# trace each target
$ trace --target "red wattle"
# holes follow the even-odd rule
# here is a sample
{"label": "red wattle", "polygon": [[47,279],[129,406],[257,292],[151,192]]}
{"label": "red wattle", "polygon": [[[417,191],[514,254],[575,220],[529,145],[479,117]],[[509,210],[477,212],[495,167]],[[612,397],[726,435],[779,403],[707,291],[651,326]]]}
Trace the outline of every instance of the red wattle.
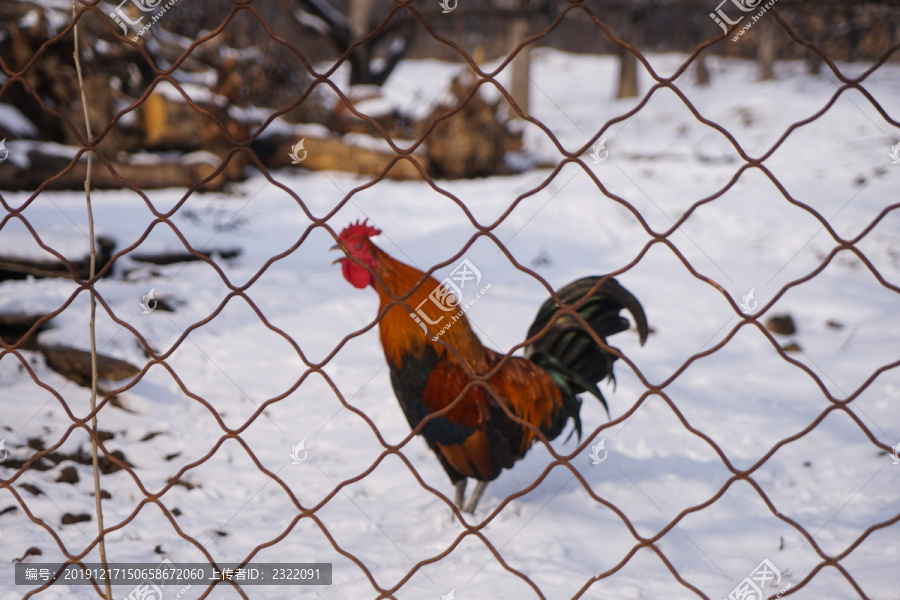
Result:
{"label": "red wattle", "polygon": [[366,269],[349,259],[345,259],[342,263],[342,271],[345,279],[355,287],[360,289],[364,288],[372,283],[372,279],[371,275]]}

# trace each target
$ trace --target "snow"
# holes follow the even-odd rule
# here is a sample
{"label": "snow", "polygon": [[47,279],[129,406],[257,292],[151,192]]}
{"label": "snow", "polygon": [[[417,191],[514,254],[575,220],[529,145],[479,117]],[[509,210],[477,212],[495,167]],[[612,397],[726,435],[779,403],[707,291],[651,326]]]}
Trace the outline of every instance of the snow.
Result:
{"label": "snow", "polygon": [[40,16],[39,12],[36,10],[32,10],[19,20],[18,25],[19,27],[27,29],[37,26],[39,24]]}
{"label": "snow", "polygon": [[368,85],[357,85],[344,92],[345,96],[349,99],[354,109],[359,112],[374,117],[385,116],[391,114],[395,108],[393,103],[383,96],[380,89],[376,86]]}
{"label": "snow", "polygon": [[23,168],[28,168],[30,165],[30,160],[29,153],[34,150],[38,150],[47,155],[71,160],[76,156],[80,148],[51,142],[40,142],[32,140],[7,140],[6,147],[9,152],[8,159],[17,166]]}
{"label": "snow", "polygon": [[[37,3],[45,9],[43,13],[47,21],[47,28],[46,32],[48,37],[52,37],[68,25],[71,19],[72,5],[65,0],[43,0]],[[17,25],[23,29],[28,29],[36,27],[40,24],[41,16],[40,12],[36,10],[30,10],[18,21]]]}
{"label": "snow", "polygon": [[195,102],[208,102],[223,106],[227,104],[227,99],[220,95],[214,93],[205,85],[199,83],[179,82],[179,86],[184,90],[184,95],[174,84],[167,80],[161,80],[157,84],[154,90],[170,101],[181,102],[185,100],[185,94]]}
{"label": "snow", "polygon": [[[184,196],[184,190],[92,192],[96,230],[136,252],[185,249],[174,228],[196,249],[242,247],[243,255],[214,267],[202,262],[148,268],[124,257],[115,276],[98,282],[97,340],[102,352],[146,368],[119,396],[127,411],[106,405],[99,414],[100,429],[115,433],[105,447],[125,453],[146,492],[158,494],[176,474],[195,487],[171,486],[156,504],[126,471],[102,476],[108,553],[115,562],[160,562],[203,562],[202,547],[218,561],[241,561],[257,547],[254,562],[333,562],[334,586],[302,588],[305,598],[367,598],[379,595],[351,554],[397,599],[441,598],[453,589],[459,599],[538,598],[532,587],[508,569],[521,571],[548,598],[597,598],[701,598],[675,578],[665,563],[708,598],[724,598],[766,558],[783,574],[767,595],[798,584],[823,561],[804,535],[767,506],[809,531],[821,551],[840,560],[869,599],[894,600],[900,585],[900,524],[867,529],[896,517],[900,469],[879,446],[900,443],[898,349],[900,314],[896,289],[900,281],[900,217],[896,204],[900,170],[886,154],[900,136],[861,93],[839,90],[833,75],[809,76],[801,63],[778,63],[778,81],[757,83],[755,64],[711,57],[712,85],[697,88],[690,70],[673,82],[701,116],[727,129],[750,158],[765,157],[760,168],[750,168],[722,134],[697,120],[675,91],[660,88],[633,117],[618,120],[643,99],[614,100],[615,60],[543,50],[533,53],[533,113],[584,164],[469,181],[367,183],[364,177],[286,169],[273,175],[337,232],[352,220],[369,217],[385,233],[375,242],[396,257],[444,278],[463,257],[476,265],[491,288],[467,313],[486,345],[505,351],[520,342],[548,290],[523,268],[533,270],[555,288],[587,274],[612,273],[642,301],[654,332],[642,348],[632,330],[610,340],[628,359],[617,363],[617,387],[603,383],[613,421],[591,397],[583,399],[583,440],[559,438],[551,444],[564,466],[541,444],[489,486],[468,531],[448,509],[451,485],[420,437],[413,438],[396,401],[378,340],[375,293],[350,287],[331,263],[332,235],[312,223],[293,195],[258,174],[227,192]],[[26,441],[38,437],[63,453],[89,449],[88,435],[67,416],[62,402],[80,419],[88,413],[89,392],[49,370],[39,354],[24,351],[0,358],[4,407],[0,435],[14,460],[33,454]],[[63,560],[55,535],[71,554],[79,554],[96,534],[96,522],[60,526],[61,513],[94,512],[90,468],[78,465],[78,484],[55,483],[63,464],[48,471],[28,470],[12,487],[53,533],[33,523],[22,509],[1,514],[0,600],[19,598],[27,589],[12,585],[12,560],[34,545],[44,553],[26,562]],[[65,256],[81,257],[87,248],[84,194],[54,191],[47,194],[3,193],[8,206],[25,208],[1,228],[0,249],[37,252],[22,219]],[[88,294],[71,281],[29,279],[0,285],[0,310],[62,310],[41,341],[88,348]],[[399,109],[429,110],[461,66],[431,61],[404,61],[384,90]],[[885,64],[862,82],[888,115],[900,114],[900,67]],[[858,596],[839,570],[825,566],[797,596],[839,600]],[[556,141],[531,123],[525,129],[527,152],[552,166],[564,160]],[[799,330],[792,337],[770,334],[760,325],[772,314],[791,314]],[[143,312],[139,301],[151,290],[182,303],[175,312]],[[668,77],[685,61],[683,54],[648,57],[660,77]],[[55,587],[40,597],[93,598],[90,587]],[[245,592],[259,598],[283,598],[285,588],[261,585]],[[464,203],[479,226],[497,226],[462,249],[478,231],[454,199]],[[788,127],[828,106],[822,117],[797,128],[773,150]],[[595,165],[587,152],[604,138],[609,159]],[[148,360],[136,334],[165,359],[165,366]],[[303,439],[309,456],[292,465],[290,449]],[[608,457],[595,465],[588,454],[603,439]],[[0,489],[0,510],[19,504],[9,489]],[[856,247],[839,251],[826,224]],[[174,520],[190,542],[174,529],[162,509],[181,511]],[[772,344],[800,346],[784,359]],[[753,289],[749,317],[737,305]],[[497,562],[479,535],[500,552],[507,567]],[[298,505],[315,510],[317,521],[300,517]],[[207,588],[195,584],[183,598],[194,599]],[[19,486],[34,484],[44,493],[35,497]],[[861,65],[839,65],[850,75],[862,71]],[[208,597],[232,597],[219,586]],[[24,364],[47,386],[36,386]],[[644,72],[641,90],[654,83]]]}

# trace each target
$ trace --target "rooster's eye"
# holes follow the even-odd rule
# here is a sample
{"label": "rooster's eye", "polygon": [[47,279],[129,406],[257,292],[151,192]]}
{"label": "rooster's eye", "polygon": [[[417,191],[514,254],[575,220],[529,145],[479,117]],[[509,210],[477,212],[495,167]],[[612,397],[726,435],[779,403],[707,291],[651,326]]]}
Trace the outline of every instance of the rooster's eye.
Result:
{"label": "rooster's eye", "polygon": [[355,245],[355,249],[357,250],[361,250],[363,246],[361,242],[357,242]]}

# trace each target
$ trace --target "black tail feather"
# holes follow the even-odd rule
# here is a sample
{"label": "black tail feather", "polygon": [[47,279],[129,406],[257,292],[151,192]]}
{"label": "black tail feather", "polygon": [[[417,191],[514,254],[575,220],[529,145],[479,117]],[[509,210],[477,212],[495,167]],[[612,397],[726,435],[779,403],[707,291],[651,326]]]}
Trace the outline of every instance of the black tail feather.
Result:
{"label": "black tail feather", "polygon": [[[528,332],[529,339],[538,334],[548,323],[552,323],[545,334],[524,348],[525,356],[540,366],[554,378],[563,393],[564,401],[563,419],[573,418],[580,438],[579,401],[574,397],[583,392],[588,392],[597,397],[609,413],[607,404],[596,384],[607,377],[614,381],[613,364],[617,357],[601,348],[574,316],[563,311],[551,297],[543,304]],[[557,295],[564,305],[572,306],[604,343],[607,337],[629,329],[629,321],[619,314],[622,309],[628,310],[634,320],[641,344],[645,342],[649,331],[646,316],[639,301],[612,277],[595,289],[601,277],[595,276],[577,280],[559,290]]]}

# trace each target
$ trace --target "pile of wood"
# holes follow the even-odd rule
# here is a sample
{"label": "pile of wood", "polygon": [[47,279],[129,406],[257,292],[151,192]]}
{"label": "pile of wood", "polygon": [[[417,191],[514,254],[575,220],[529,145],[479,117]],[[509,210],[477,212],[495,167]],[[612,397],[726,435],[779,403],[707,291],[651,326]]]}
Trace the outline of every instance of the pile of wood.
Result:
{"label": "pile of wood", "polygon": [[[469,99],[475,83],[466,75],[454,78],[450,90],[456,101],[438,105],[419,127],[423,134],[432,123],[437,123],[424,140],[433,175],[449,179],[482,177],[510,172],[505,161],[507,152],[516,152],[522,149],[522,132],[513,129],[511,122],[503,117],[502,112],[506,101],[502,98],[492,102],[487,101],[478,89]],[[468,99],[458,111],[447,117],[466,97]]]}
{"label": "pile of wood", "polygon": [[[498,103],[487,102],[478,92],[454,116],[440,120],[453,106],[440,106],[422,123],[415,123],[387,105],[374,85],[352,87],[330,108],[319,93],[306,95],[312,79],[296,54],[267,36],[255,37],[226,30],[189,52],[192,40],[166,29],[179,23],[177,9],[142,36],[122,36],[122,29],[103,13],[88,11],[79,20],[80,51],[89,116],[99,158],[93,161],[92,188],[130,188],[144,190],[172,187],[217,190],[254,172],[257,160],[266,169],[285,168],[341,170],[374,177],[384,172],[392,179],[420,179],[425,172],[437,177],[476,177],[506,172],[504,154],[520,146],[521,135],[511,130],[500,114]],[[15,107],[30,126],[0,129],[11,155],[0,170],[0,190],[82,189],[88,157],[73,158],[87,143],[80,88],[73,58],[73,33],[55,39],[72,18],[68,12],[34,0],[0,3],[0,52],[10,73],[25,69],[21,80],[11,81],[0,96],[0,103]],[[413,160],[401,157],[384,143],[354,143],[346,134],[365,134],[377,139],[412,140],[439,119]],[[321,125],[321,133],[307,139],[308,158],[301,162],[292,161],[291,150],[304,137],[293,124],[312,122]],[[469,94],[468,83],[456,80],[452,91],[458,100]],[[260,133],[259,129],[272,114],[289,109]],[[177,61],[179,68],[161,77],[160,73]]]}
{"label": "pile of wood", "polygon": [[[390,166],[385,175],[387,179],[402,180],[414,180],[423,179],[422,173],[429,171],[429,159],[421,152],[415,152],[412,158],[402,157],[390,150],[379,150],[361,147],[347,142],[336,136],[303,137],[304,150],[299,154],[305,158],[295,165],[304,169],[345,171],[368,176],[378,176]],[[287,167],[294,165],[291,157],[292,149],[297,142],[296,137],[278,136],[267,141],[274,146],[266,162],[272,168]]]}
{"label": "pile of wood", "polygon": [[[115,189],[128,188],[146,190],[174,187],[186,187],[195,186],[202,191],[221,190],[227,181],[236,181],[242,178],[237,161],[230,162],[222,172],[216,173],[222,161],[211,153],[197,152],[175,157],[155,157],[150,161],[139,155],[120,154],[120,160],[110,160],[108,165],[95,158],[91,171],[91,188],[96,189]],[[46,190],[72,190],[83,189],[87,171],[87,157],[84,153],[76,163],[70,167],[73,159],[44,151],[39,146],[25,150],[25,156],[6,163],[0,171],[0,190],[32,190],[42,186]],[[9,152],[17,152],[18,148],[13,143]]]}
{"label": "pile of wood", "polygon": [[[299,96],[307,84],[301,67],[292,80],[277,87],[266,81],[267,65],[279,59],[278,52],[241,53],[226,46],[224,39],[184,56],[192,40],[169,33],[159,21],[152,34],[132,43],[111,20],[89,12],[79,20],[81,57],[89,116],[97,150],[106,160],[93,160],[92,185],[96,188],[136,187],[142,189],[196,186],[204,190],[221,189],[226,182],[244,179],[248,153],[233,150],[249,141],[255,123],[235,108],[254,106],[278,106],[286,94]],[[73,59],[73,37],[71,33],[50,44],[72,17],[67,13],[32,1],[0,3],[0,52],[12,72],[26,68],[22,81],[11,82],[0,96],[0,103],[12,106],[33,126],[14,131],[0,131],[0,137],[6,137],[10,155],[0,171],[0,189],[78,189],[84,185],[86,156],[72,165],[75,152],[87,143],[80,89]],[[182,61],[178,69],[164,80],[157,73],[176,60]],[[65,145],[70,153],[55,147],[23,143],[24,139]],[[256,117],[260,123],[267,115],[265,109]],[[303,117],[303,110],[294,110],[291,114]],[[204,80],[203,86],[188,82]],[[248,97],[247,89],[258,90]]]}

